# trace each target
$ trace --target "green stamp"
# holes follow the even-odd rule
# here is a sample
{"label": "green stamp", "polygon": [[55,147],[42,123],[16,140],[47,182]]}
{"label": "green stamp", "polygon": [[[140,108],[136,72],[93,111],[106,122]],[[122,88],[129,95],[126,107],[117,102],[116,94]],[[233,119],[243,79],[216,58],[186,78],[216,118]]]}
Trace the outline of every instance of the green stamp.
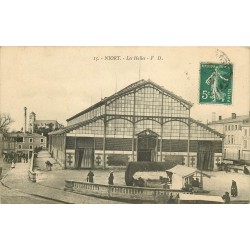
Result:
{"label": "green stamp", "polygon": [[219,104],[232,104],[232,86],[233,68],[233,64],[207,63],[200,63],[200,90],[199,101],[200,103]]}

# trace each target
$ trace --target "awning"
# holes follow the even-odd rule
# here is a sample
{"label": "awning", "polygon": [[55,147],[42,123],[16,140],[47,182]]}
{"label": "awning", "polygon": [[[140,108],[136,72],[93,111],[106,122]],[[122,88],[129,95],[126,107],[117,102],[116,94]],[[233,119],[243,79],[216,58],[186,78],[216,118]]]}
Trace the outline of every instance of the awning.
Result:
{"label": "awning", "polygon": [[167,173],[164,171],[153,171],[155,172],[151,171],[153,172],[136,172],[133,176],[134,179],[139,179],[140,177],[145,180],[150,179],[154,180],[159,179],[160,179],[160,177],[168,178],[167,177]]}
{"label": "awning", "polygon": [[176,165],[176,166],[166,171],[183,177],[188,177],[194,175],[196,173],[203,174],[201,175],[208,177],[208,178],[212,177],[198,170],[191,167],[189,167],[182,165]]}

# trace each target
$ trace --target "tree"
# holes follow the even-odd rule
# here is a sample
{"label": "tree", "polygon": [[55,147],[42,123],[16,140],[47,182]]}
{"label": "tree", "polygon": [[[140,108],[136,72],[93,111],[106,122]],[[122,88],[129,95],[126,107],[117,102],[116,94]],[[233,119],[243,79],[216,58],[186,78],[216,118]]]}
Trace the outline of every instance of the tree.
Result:
{"label": "tree", "polygon": [[7,132],[9,128],[10,124],[12,124],[14,121],[9,114],[4,113],[0,113],[0,132]]}

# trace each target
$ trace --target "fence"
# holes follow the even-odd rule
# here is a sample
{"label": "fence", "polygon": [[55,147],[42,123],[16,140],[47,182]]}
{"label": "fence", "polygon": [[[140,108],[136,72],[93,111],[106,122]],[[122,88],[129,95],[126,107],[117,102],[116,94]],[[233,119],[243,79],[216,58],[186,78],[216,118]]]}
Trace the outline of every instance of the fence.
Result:
{"label": "fence", "polygon": [[178,190],[168,190],[153,188],[132,187],[126,186],[119,186],[105,185],[90,183],[80,182],[68,180],[65,180],[65,191],[69,191],[81,194],[99,197],[102,198],[115,199],[122,200],[137,201],[141,201],[153,203],[165,203],[169,200],[171,192],[174,198],[180,193],[184,191]]}

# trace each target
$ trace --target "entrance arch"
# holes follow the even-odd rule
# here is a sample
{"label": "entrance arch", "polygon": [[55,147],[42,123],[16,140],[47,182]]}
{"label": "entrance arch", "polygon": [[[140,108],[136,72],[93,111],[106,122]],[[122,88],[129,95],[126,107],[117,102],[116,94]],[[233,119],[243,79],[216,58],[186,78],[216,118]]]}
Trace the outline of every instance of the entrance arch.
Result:
{"label": "entrance arch", "polygon": [[157,161],[157,152],[158,138],[158,134],[149,129],[147,129],[137,134],[137,161]]}

